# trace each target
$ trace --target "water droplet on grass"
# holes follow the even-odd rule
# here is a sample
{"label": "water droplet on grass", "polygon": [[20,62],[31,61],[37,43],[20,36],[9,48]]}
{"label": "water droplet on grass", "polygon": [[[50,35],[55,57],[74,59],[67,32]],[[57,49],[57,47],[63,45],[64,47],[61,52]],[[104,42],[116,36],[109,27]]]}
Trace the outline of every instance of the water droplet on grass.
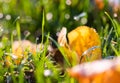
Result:
{"label": "water droplet on grass", "polygon": [[11,19],[11,15],[7,14],[9,15],[6,15],[5,19],[6,17],[6,20],[10,20]]}
{"label": "water droplet on grass", "polygon": [[45,70],[44,71],[44,76],[48,77],[49,76],[52,74],[51,70],[47,69]]}
{"label": "water droplet on grass", "polygon": [[79,19],[87,15],[84,11],[83,13],[78,14],[80,15],[74,16],[74,20],[79,21],[77,20],[81,20]]}
{"label": "water droplet on grass", "polygon": [[65,19],[69,19],[70,18],[70,14],[65,14]]}
{"label": "water droplet on grass", "polygon": [[47,21],[52,20],[53,16],[54,15],[50,12],[46,14],[46,19],[49,20]]}
{"label": "water droplet on grass", "polygon": [[71,0],[66,0],[66,5],[71,5],[72,1],[71,3]]}

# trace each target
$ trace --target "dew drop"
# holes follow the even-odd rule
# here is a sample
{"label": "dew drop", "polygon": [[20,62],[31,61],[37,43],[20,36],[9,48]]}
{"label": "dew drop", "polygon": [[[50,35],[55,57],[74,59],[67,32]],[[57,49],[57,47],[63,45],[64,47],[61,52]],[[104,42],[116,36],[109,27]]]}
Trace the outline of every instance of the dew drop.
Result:
{"label": "dew drop", "polygon": [[66,5],[71,5],[72,1],[71,3],[71,0],[66,0]]}
{"label": "dew drop", "polygon": [[51,70],[47,69],[45,70],[44,71],[44,76],[48,77],[49,76],[52,74]]}
{"label": "dew drop", "polygon": [[6,20],[10,20],[11,19],[11,15],[7,14],[9,15],[6,15],[5,19],[6,17]]}
{"label": "dew drop", "polygon": [[49,20],[47,21],[52,20],[53,16],[54,15],[50,12],[46,14],[46,19]]}
{"label": "dew drop", "polygon": [[65,14],[65,19],[69,19],[70,18],[70,14]]}
{"label": "dew drop", "polygon": [[83,13],[81,13],[78,15],[74,16],[74,20],[78,21],[79,20],[83,17],[87,15],[84,11]]}

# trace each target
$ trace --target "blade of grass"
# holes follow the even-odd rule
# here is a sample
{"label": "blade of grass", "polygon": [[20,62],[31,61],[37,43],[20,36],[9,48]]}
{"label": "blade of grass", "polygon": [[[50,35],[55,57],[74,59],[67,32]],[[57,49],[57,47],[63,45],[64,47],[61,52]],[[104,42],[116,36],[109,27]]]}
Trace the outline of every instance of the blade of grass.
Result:
{"label": "blade of grass", "polygon": [[18,40],[21,41],[21,35],[20,28],[20,24],[17,20],[16,24],[16,28],[18,36]]}
{"label": "blade of grass", "polygon": [[116,20],[111,18],[109,14],[106,12],[105,13],[112,23],[113,27],[115,31],[115,33],[117,40],[116,40],[118,43],[118,47],[116,49],[115,47],[111,45],[112,50],[113,50],[118,57],[119,53],[119,50],[120,46],[119,42],[120,30],[120,26]]}
{"label": "blade of grass", "polygon": [[109,32],[105,41],[104,48],[103,46],[103,51],[104,57],[108,55],[107,52],[107,47],[109,44],[108,43],[111,35],[113,31],[113,27],[112,27]]}
{"label": "blade of grass", "polygon": [[120,25],[114,18],[113,21],[116,26],[116,29],[118,33],[118,36],[120,36]]}
{"label": "blade of grass", "polygon": [[112,23],[113,26],[115,31],[116,36],[118,39],[118,33],[116,23],[114,21],[106,11],[105,13]]}
{"label": "blade of grass", "polygon": [[10,66],[10,70],[13,83],[17,83],[17,82],[14,72],[13,74],[14,70],[13,66]]}
{"label": "blade of grass", "polygon": [[21,69],[18,79],[19,77],[19,83],[24,83],[24,73]]}
{"label": "blade of grass", "polygon": [[13,24],[15,24],[17,20],[21,19],[20,18],[20,16],[18,16],[13,22]]}
{"label": "blade of grass", "polygon": [[12,53],[13,45],[13,32],[11,35],[11,51]]}
{"label": "blade of grass", "polygon": [[[42,47],[41,48],[40,46],[40,50],[44,50],[42,51],[44,52],[40,53],[40,59],[35,59],[36,70],[35,71],[35,75],[37,83],[44,83],[45,80],[44,79],[43,73],[45,68],[45,62],[46,58],[45,57],[47,56],[45,56],[47,52],[47,46],[48,40],[47,38],[47,42],[44,49],[41,49]],[[42,45],[41,46],[43,45],[44,37],[44,33],[45,19],[44,12],[43,10],[42,24],[42,39],[41,43]],[[39,56],[37,57],[35,58],[39,58]]]}
{"label": "blade of grass", "polygon": [[64,52],[64,51],[60,45],[51,37],[48,38],[53,41],[58,48],[59,50],[62,54],[64,58],[67,63],[68,66],[72,66],[71,65],[65,53]]}
{"label": "blade of grass", "polygon": [[36,67],[35,72],[36,83],[44,83],[44,78],[43,74],[44,70],[44,63],[45,65],[44,60],[42,57],[40,61],[36,61],[35,64]]}
{"label": "blade of grass", "polygon": [[42,55],[46,55],[49,43],[49,38],[50,34],[48,33],[46,40],[44,47],[44,54]]}
{"label": "blade of grass", "polygon": [[42,39],[41,43],[43,44],[44,36],[44,32],[45,20],[44,11],[43,11],[42,24]]}
{"label": "blade of grass", "polygon": [[116,48],[111,44],[111,46],[117,57],[118,55],[119,57],[119,54]]}

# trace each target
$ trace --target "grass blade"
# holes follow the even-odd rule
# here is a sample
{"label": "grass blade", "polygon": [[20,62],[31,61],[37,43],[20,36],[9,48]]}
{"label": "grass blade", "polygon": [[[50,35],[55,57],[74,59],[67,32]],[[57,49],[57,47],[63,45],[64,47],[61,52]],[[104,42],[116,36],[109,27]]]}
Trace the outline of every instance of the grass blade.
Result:
{"label": "grass blade", "polygon": [[18,40],[21,41],[21,37],[20,26],[19,22],[17,20],[16,24],[16,28],[18,36]]}
{"label": "grass blade", "polygon": [[105,13],[112,23],[115,31],[115,33],[118,39],[118,33],[116,23],[114,21],[106,11]]}
{"label": "grass blade", "polygon": [[43,44],[44,36],[44,32],[45,20],[44,11],[43,11],[42,24],[42,39],[41,43]]}

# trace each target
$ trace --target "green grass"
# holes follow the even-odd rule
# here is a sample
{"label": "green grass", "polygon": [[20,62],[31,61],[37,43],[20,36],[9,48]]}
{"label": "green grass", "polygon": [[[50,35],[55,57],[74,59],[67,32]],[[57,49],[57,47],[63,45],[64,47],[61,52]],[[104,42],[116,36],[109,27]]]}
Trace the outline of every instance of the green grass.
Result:
{"label": "green grass", "polygon": [[[74,66],[76,64],[71,64],[65,54],[64,51],[55,40],[51,38],[49,32],[48,35],[45,37],[46,41],[43,43],[43,40],[41,43],[41,44],[44,44],[44,50],[42,47],[36,53],[36,55],[29,53],[25,63],[22,63],[18,65],[15,65],[13,62],[13,65],[4,68],[2,65],[4,63],[0,64],[1,73],[0,71],[0,82],[10,82],[12,81],[14,83],[18,82],[19,83],[77,83],[77,81],[69,76],[67,72],[66,73],[66,69]],[[108,18],[109,16],[110,21],[114,24],[113,25],[114,28],[109,29],[109,25],[107,24],[103,32],[101,32],[101,34],[102,40],[101,38],[102,44],[102,49],[103,55],[101,55],[105,58],[111,56],[110,54],[114,53],[114,56],[119,56],[120,51],[119,50],[119,46],[120,46],[118,42],[119,42],[118,36],[119,34],[119,30],[118,31],[117,33],[117,29],[119,29],[119,27],[119,25],[116,20],[112,19],[108,14],[107,12],[106,14]],[[50,38],[57,46],[60,51],[64,57],[64,74],[61,73],[63,73],[62,69],[63,68],[58,65],[53,64],[56,63],[52,58],[51,56],[46,56],[48,51],[47,50],[48,47],[50,43]],[[5,53],[11,53],[10,51],[11,47],[8,44],[8,40],[7,38],[3,38],[2,40],[3,46],[0,50],[0,55],[3,55]],[[20,26],[18,22],[17,23],[16,27],[18,35],[18,39],[20,42],[21,38],[20,31]],[[44,14],[43,12],[43,17],[42,32],[43,30],[42,35],[45,35],[44,34],[44,28],[45,22],[44,18]],[[113,45],[111,41],[113,41],[116,39],[118,41],[115,41],[118,44]],[[14,42],[13,40],[13,36],[11,34],[11,42]],[[4,62],[3,56],[1,56],[0,59]],[[42,36],[42,40],[44,39],[44,37],[44,36]],[[112,36],[112,34],[116,34],[113,36]],[[47,75],[44,73],[47,72]],[[111,36],[113,37],[111,38],[110,38]],[[74,60],[73,63],[75,62]],[[13,43],[9,43],[11,44]],[[113,52],[110,52],[111,51]]]}
{"label": "green grass", "polygon": [[[53,61],[51,56],[47,56],[47,51],[48,53],[47,49],[49,45],[50,41],[49,40],[50,36],[49,32],[48,35],[44,38],[46,39],[45,43],[43,43],[44,35],[44,22],[45,22],[44,18],[44,14],[43,12],[43,17],[42,32],[43,30],[42,35],[42,40],[41,44],[45,45],[44,46],[44,50],[41,46],[38,52],[37,50],[35,55],[34,55],[30,53],[29,53],[27,58],[26,56],[26,60],[25,63],[20,63],[19,65],[15,65],[14,61],[12,61],[12,65],[9,66],[4,68],[5,65],[5,63],[4,66],[2,66],[3,64],[0,64],[0,69],[4,69],[4,71],[1,71],[1,76],[0,74],[1,80],[2,83],[6,82],[10,83],[8,82],[18,83],[16,82],[21,83],[60,83],[64,82],[69,83],[75,83],[73,78],[70,78],[67,73],[66,71],[66,67],[64,71],[65,72],[63,75],[62,67],[58,66],[60,65],[55,65],[56,62],[54,60]],[[12,45],[14,41],[13,42],[14,38],[13,40],[13,34],[11,34],[11,42],[9,47],[7,46],[8,44],[7,45],[8,41],[7,38],[3,39],[2,44],[3,42],[4,48],[1,48],[1,56],[2,55],[6,53],[10,54],[11,53],[10,50],[6,51],[5,50],[13,48],[10,46]],[[21,41],[20,28],[19,22],[15,22],[17,23],[16,26],[17,31],[18,35],[18,40]],[[6,58],[3,59],[3,56],[2,56],[1,57],[3,63]],[[67,59],[66,57],[65,59],[67,62],[65,64],[69,63],[70,64]],[[61,50],[59,45],[58,47],[62,53],[63,50],[62,49]],[[46,74],[45,76],[45,72],[48,71],[49,71],[47,76]],[[54,42],[58,45],[56,41],[54,39]],[[4,53],[2,54],[3,51]],[[9,56],[11,55],[6,55]],[[68,80],[69,79],[71,80]]]}
{"label": "green grass", "polygon": [[[1,30],[0,33],[0,38],[1,36],[0,43],[0,83],[31,83],[78,83],[77,80],[69,76],[67,69],[72,67],[76,65],[76,61],[74,58],[74,52],[72,52],[73,57],[72,55],[73,60],[71,64],[71,61],[70,63],[65,52],[59,45],[57,42],[51,35],[53,35],[64,26],[67,27],[68,31],[72,30],[73,29],[78,26],[83,25],[80,20],[83,18],[87,19],[87,24],[83,24],[86,25],[96,28],[101,39],[102,59],[106,58],[115,57],[120,55],[120,27],[119,20],[115,18],[112,16],[113,12],[104,12],[107,8],[109,9],[110,8],[106,6],[109,4],[105,2],[106,8],[102,10],[99,10],[93,7],[89,0],[83,1],[85,0],[72,0],[72,5],[68,6],[64,0],[60,0],[56,1],[56,0],[51,1],[43,0],[38,0],[33,1],[33,3],[28,0],[20,0],[19,4],[17,1],[19,0],[12,0],[9,2],[0,2],[0,9],[4,16],[1,20],[0,18],[0,24],[2,27],[0,25],[0,30],[3,29],[3,33]],[[25,57],[19,65],[16,65],[12,56],[12,45],[15,40],[16,40],[20,41],[24,39],[29,39],[37,44],[38,43],[42,44],[41,45],[41,47],[37,50],[35,54],[31,53],[27,48],[24,52],[28,52],[27,57]],[[62,66],[54,60],[54,59],[47,49],[51,43],[51,41],[53,42],[61,53],[63,57],[64,60]],[[38,30],[39,35],[43,35],[40,42],[38,42],[35,36],[35,32],[37,32]],[[10,66],[6,66],[5,61],[6,63],[6,57],[8,56],[13,59],[10,60],[11,65]],[[73,19],[76,16],[78,16],[83,13],[87,14],[85,15],[87,16],[80,17],[77,21]],[[46,15],[51,12],[53,16],[51,20],[48,21]],[[9,14],[13,17],[9,21],[4,18],[6,14]],[[68,20],[64,18],[66,14],[71,16]],[[31,35],[26,35],[22,34],[27,30],[30,34]],[[45,45],[43,49],[42,45]]]}

